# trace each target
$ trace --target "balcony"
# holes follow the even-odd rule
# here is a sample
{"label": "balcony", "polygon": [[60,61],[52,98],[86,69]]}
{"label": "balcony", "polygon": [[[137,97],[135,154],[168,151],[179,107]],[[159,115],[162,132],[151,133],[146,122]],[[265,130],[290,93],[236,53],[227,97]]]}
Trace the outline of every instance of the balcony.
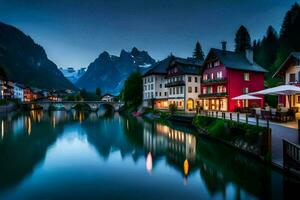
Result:
{"label": "balcony", "polygon": [[179,81],[177,81],[165,84],[165,87],[171,87],[180,86],[184,86],[185,85],[185,81],[181,80]]}
{"label": "balcony", "polygon": [[201,98],[206,97],[225,97],[229,94],[226,92],[222,92],[224,93],[211,93],[201,94],[200,93],[199,98],[203,97]]}
{"label": "balcony", "polygon": [[202,80],[202,83],[200,84],[205,85],[211,85],[215,84],[226,83],[227,82],[227,78],[217,78],[219,79],[214,79]]}

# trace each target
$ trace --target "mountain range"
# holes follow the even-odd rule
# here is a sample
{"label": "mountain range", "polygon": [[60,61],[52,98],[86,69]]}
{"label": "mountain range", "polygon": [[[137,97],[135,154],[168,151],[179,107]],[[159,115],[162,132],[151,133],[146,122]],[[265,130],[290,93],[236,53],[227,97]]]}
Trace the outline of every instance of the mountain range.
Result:
{"label": "mountain range", "polygon": [[76,87],[86,89],[90,91],[94,91],[97,87],[101,88],[102,92],[107,93],[118,94],[122,88],[125,81],[129,74],[135,71],[139,71],[142,73],[150,67],[156,61],[145,51],[140,51],[134,46],[131,51],[122,50],[119,56],[111,55],[105,51],[100,54],[93,62],[89,64],[85,73],[76,83]]}
{"label": "mountain range", "polygon": [[22,31],[14,27],[0,22],[0,66],[4,71],[6,75],[7,79],[15,81],[25,85],[36,87],[44,89],[75,89],[75,86],[68,80],[64,76],[58,68],[55,63],[49,60],[44,49],[39,45],[35,43],[33,39],[29,36],[25,35]]}
{"label": "mountain range", "polygon": [[73,83],[76,83],[81,76],[86,72],[86,68],[75,69],[72,67],[64,68],[60,67],[59,69],[67,79]]}

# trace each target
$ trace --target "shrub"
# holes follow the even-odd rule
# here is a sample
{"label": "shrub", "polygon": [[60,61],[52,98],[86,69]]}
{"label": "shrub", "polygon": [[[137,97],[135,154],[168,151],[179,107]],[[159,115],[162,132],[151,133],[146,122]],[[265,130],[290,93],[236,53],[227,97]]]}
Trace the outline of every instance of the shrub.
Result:
{"label": "shrub", "polygon": [[177,112],[178,108],[176,104],[170,104],[169,106],[169,110],[171,114],[175,114],[173,113]]}

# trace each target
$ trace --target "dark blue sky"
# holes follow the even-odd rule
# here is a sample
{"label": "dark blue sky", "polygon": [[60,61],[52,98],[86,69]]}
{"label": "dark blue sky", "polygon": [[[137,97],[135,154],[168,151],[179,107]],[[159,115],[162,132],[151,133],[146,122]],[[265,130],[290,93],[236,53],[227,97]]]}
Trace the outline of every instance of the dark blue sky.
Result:
{"label": "dark blue sky", "polygon": [[248,29],[252,39],[261,38],[265,32],[268,25],[273,25],[278,32],[285,13],[296,0],[186,0],[66,0],[0,0],[0,21],[16,26],[27,34],[44,47],[49,57],[59,66],[85,67],[99,55],[102,51],[106,50],[110,53],[118,55],[121,49],[130,49],[134,46],[147,51],[156,59],[161,59],[173,52],[173,54],[184,57],[191,56],[196,41],[200,40],[205,54],[212,47],[220,47],[220,40],[228,40],[228,49],[234,49],[234,35],[239,25],[244,24]]}

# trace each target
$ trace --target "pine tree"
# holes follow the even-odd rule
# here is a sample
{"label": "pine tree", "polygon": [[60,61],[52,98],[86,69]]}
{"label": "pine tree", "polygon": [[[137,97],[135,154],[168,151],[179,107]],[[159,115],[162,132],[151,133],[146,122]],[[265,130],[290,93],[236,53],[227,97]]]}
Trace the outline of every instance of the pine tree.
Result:
{"label": "pine tree", "polygon": [[270,69],[273,65],[276,59],[277,53],[278,53],[279,41],[277,33],[273,27],[271,26],[269,26],[267,30],[266,34],[263,38],[260,44],[257,43],[253,44],[254,56],[254,60],[260,65],[266,68],[266,69]]}
{"label": "pine tree", "polygon": [[235,38],[235,51],[241,53],[245,53],[246,49],[250,49],[251,47],[251,41],[250,34],[249,34],[247,29],[242,24],[236,33]]}
{"label": "pine tree", "polygon": [[204,60],[204,54],[202,50],[201,43],[200,45],[199,41],[197,41],[194,52],[193,51],[193,56],[194,58]]}
{"label": "pine tree", "polygon": [[300,32],[300,7],[298,3],[295,3],[291,8],[286,14],[283,21],[280,32],[279,44],[279,48],[276,60],[274,65],[277,69],[292,51],[300,51],[300,36],[299,38]]}

